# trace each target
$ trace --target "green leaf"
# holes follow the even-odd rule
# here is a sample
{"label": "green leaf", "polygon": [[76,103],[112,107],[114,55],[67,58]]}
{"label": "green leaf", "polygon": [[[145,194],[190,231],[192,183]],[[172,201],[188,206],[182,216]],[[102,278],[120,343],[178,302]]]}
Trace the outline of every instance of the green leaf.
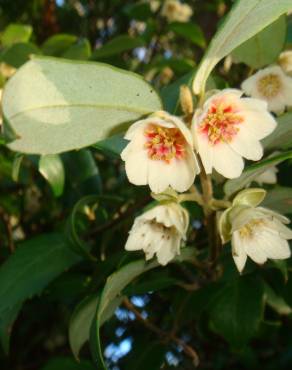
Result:
{"label": "green leaf", "polygon": [[73,35],[65,34],[57,34],[47,39],[42,46],[42,50],[45,55],[52,56],[60,56],[71,46],[77,41],[77,37]]}
{"label": "green leaf", "polygon": [[284,150],[292,148],[292,112],[288,112],[277,118],[277,120],[278,124],[276,128],[271,135],[270,135],[263,140],[263,145],[265,149],[269,150],[280,149]]}
{"label": "green leaf", "polygon": [[165,110],[172,114],[177,114],[179,107],[180,101],[179,103],[180,93],[180,85],[185,85],[191,87],[195,71],[191,71],[174,82],[169,85],[165,87],[161,90],[161,96],[163,101],[164,107]]}
{"label": "green leaf", "polygon": [[22,307],[22,302],[17,303],[12,309],[8,309],[0,314],[0,341],[3,349],[6,355],[10,354],[9,353],[10,347],[10,338],[12,330],[13,325]]}
{"label": "green leaf", "polygon": [[94,145],[94,149],[95,148],[104,152],[107,154],[112,154],[119,157],[122,151],[126,146],[128,142],[128,141],[124,139],[122,135],[114,135],[109,138],[101,141],[100,141]]}
{"label": "green leaf", "polygon": [[262,280],[256,277],[250,275],[246,275],[229,282],[222,287],[217,298],[213,303],[211,308],[210,317],[212,325],[215,331],[223,336],[230,344],[233,348],[242,348],[256,333],[263,316],[264,302],[264,288]]}
{"label": "green leaf", "polygon": [[[91,332],[91,351],[95,364],[102,369],[107,370],[106,366],[103,359],[99,330],[101,324],[101,320],[109,308],[110,304],[120,297],[121,293],[130,282],[143,273],[160,265],[156,260],[147,263],[143,260],[138,261],[132,262],[122,267],[121,269],[109,276],[105,285],[98,304],[96,315],[96,320],[94,320]],[[171,262],[181,261],[179,262],[191,260],[195,257],[195,248],[183,248],[180,255]]]}
{"label": "green leaf", "polygon": [[18,24],[10,24],[10,25],[6,27],[0,38],[1,44],[5,47],[10,46],[16,43],[25,42],[29,41],[30,38],[32,33],[32,28],[30,25]]}
{"label": "green leaf", "polygon": [[70,183],[70,187],[75,190],[79,195],[79,199],[82,195],[86,195],[96,193],[101,193],[102,187],[101,179],[98,167],[93,155],[89,149],[82,149],[82,150],[65,153],[61,156],[64,161],[66,176],[67,181]]}
{"label": "green leaf", "polygon": [[283,214],[292,214],[292,188],[288,187],[284,187],[278,186],[268,191],[265,199],[262,205],[265,207],[270,208]]}
{"label": "green leaf", "polygon": [[95,369],[91,363],[87,361],[82,361],[78,362],[78,363],[71,358],[63,357],[57,357],[59,358],[54,358],[50,360],[49,361],[45,366],[40,369],[43,370],[95,370]]}
{"label": "green leaf", "polygon": [[34,154],[55,154],[74,149],[85,147],[105,138],[117,131],[122,129],[121,125],[138,119],[142,116],[161,109],[161,102],[154,89],[139,76],[104,64],[63,60],[52,58],[38,57],[25,64],[6,84],[3,95],[3,112],[5,119],[16,132],[20,138],[9,144],[10,149],[17,151]]}
{"label": "green leaf", "polygon": [[203,33],[200,27],[196,24],[190,22],[188,23],[174,22],[168,25],[168,27],[170,31],[172,31],[188,40],[202,48],[206,47],[206,41]]}
{"label": "green leaf", "polygon": [[276,61],[278,57],[284,46],[285,41],[286,37],[286,31],[287,27],[286,22],[286,16],[282,16],[277,20],[267,27],[250,39],[241,45],[232,52],[232,56],[236,62],[242,62],[253,68],[257,69],[263,67]]}
{"label": "green leaf", "polygon": [[[99,297],[95,296],[90,296],[81,301],[80,303],[76,308],[73,313],[70,321],[69,332],[69,340],[71,349],[75,358],[79,361],[79,354],[81,349],[85,343],[89,340],[90,334],[90,329],[95,315]],[[101,318],[100,326],[101,326],[113,315],[115,310],[121,303],[123,297],[116,297],[109,305],[105,313]]]}
{"label": "green leaf", "polygon": [[75,309],[72,315],[70,320],[69,331],[69,340],[70,346],[75,358],[78,359],[79,357],[79,353],[82,347],[89,338],[90,330],[91,325],[95,314],[98,300],[98,296],[91,296],[85,298]]}
{"label": "green leaf", "polygon": [[263,160],[246,168],[243,172],[240,177],[226,181],[224,187],[224,191],[227,196],[230,196],[235,193],[249,184],[258,176],[264,172],[271,167],[277,165],[282,162],[288,159],[292,159],[292,151],[288,151],[281,154],[270,157]]}
{"label": "green leaf", "polygon": [[287,13],[291,8],[291,0],[260,0],[238,0],[233,7],[213,39],[198,69],[193,85],[193,89],[196,94],[204,92],[207,79],[211,72],[218,62],[233,51],[237,47],[255,35],[270,24],[279,18],[283,14]]}
{"label": "green leaf", "polygon": [[139,20],[144,22],[153,14],[150,7],[150,4],[146,2],[137,2],[139,3],[128,4],[127,3],[123,9],[124,13],[132,20],[133,19]]}
{"label": "green leaf", "polygon": [[282,297],[278,294],[266,283],[264,285],[265,297],[266,303],[271,307],[280,315],[288,315],[292,313],[292,309],[284,299],[283,297]]}
{"label": "green leaf", "polygon": [[0,268],[0,318],[1,326],[4,327],[10,326],[11,318],[15,319],[15,313],[23,301],[41,292],[50,282],[64,271],[77,263],[80,259],[68,246],[61,234],[55,234],[44,234],[40,236],[22,243],[16,250]]}
{"label": "green leaf", "polygon": [[133,347],[131,351],[127,357],[125,367],[128,370],[158,370],[162,369],[165,361],[165,355],[167,351],[167,345],[162,343],[158,341],[152,341],[148,336],[143,336],[143,338],[140,338],[133,343]]}
{"label": "green leaf", "polygon": [[87,60],[90,58],[91,54],[91,47],[90,42],[86,39],[79,39],[77,43],[70,46],[62,55],[63,58],[66,58],[76,60]]}
{"label": "green leaf", "polygon": [[39,164],[39,171],[42,175],[49,183],[52,189],[55,196],[57,197],[62,195],[64,189],[65,177],[65,173],[63,163],[59,155],[45,155],[40,157]]}
{"label": "green leaf", "polygon": [[21,165],[24,158],[24,156],[20,154],[17,153],[15,156],[13,163],[12,172],[12,179],[16,182],[18,181]]}
{"label": "green leaf", "polygon": [[92,256],[89,251],[90,249],[88,244],[84,241],[81,238],[78,234],[77,226],[78,216],[79,213],[82,212],[84,213],[84,207],[90,204],[96,204],[100,207],[100,203],[105,201],[112,202],[120,202],[122,198],[112,196],[100,195],[90,195],[82,198],[75,204],[68,220],[67,225],[67,236],[71,246],[74,251],[79,254],[90,259],[90,260],[95,261],[95,257]]}
{"label": "green leaf", "polygon": [[41,53],[39,49],[35,44],[29,43],[16,43],[18,44],[14,44],[3,52],[0,57],[0,60],[16,68],[18,68],[28,61],[32,55],[38,55]]}
{"label": "green leaf", "polygon": [[[169,85],[165,87],[161,90],[161,95],[165,110],[172,114],[180,114],[180,85],[186,85],[191,88],[192,83],[195,73],[193,69],[192,71],[181,77],[174,82]],[[217,87],[211,75],[207,82],[208,89],[213,89]]]}
{"label": "green leaf", "polygon": [[121,53],[127,51],[131,50],[138,47],[144,46],[145,43],[144,43],[143,39],[137,37],[135,38],[131,37],[127,35],[120,35],[111,40],[100,48],[93,51],[93,53],[91,59],[96,60],[97,60],[110,57]]}

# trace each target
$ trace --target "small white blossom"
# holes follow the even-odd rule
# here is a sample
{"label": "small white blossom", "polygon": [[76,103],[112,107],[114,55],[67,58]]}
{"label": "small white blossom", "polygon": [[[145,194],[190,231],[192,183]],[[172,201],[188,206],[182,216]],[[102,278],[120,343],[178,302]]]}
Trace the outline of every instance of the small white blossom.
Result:
{"label": "small white blossom", "polygon": [[192,8],[187,4],[182,4],[180,1],[176,0],[166,0],[163,5],[161,12],[161,15],[166,18],[168,22],[188,22],[191,17],[193,13]]}
{"label": "small white blossom", "polygon": [[124,248],[129,251],[142,250],[145,252],[146,260],[152,259],[155,254],[160,265],[165,265],[175,257],[175,256],[180,254],[181,241],[186,239],[186,234],[189,223],[189,216],[187,211],[179,205],[175,203],[169,203],[164,205],[159,205],[151,209],[135,219],[132,229],[130,230],[128,239]]}
{"label": "small white blossom", "polygon": [[261,174],[256,177],[253,181],[254,181],[261,185],[265,183],[268,184],[276,184],[277,182],[277,174],[278,170],[275,165],[265,171]]}
{"label": "small white blossom", "polygon": [[159,8],[161,3],[160,2],[159,0],[150,0],[150,8],[152,12],[156,12]]}
{"label": "small white blossom", "polygon": [[196,175],[199,171],[199,166],[195,155],[193,151],[193,144],[191,132],[180,119],[165,112],[158,112],[147,118],[134,123],[129,129],[124,138],[130,141],[121,154],[121,158],[125,161],[126,174],[130,182],[136,185],[149,185],[151,189],[154,193],[161,193],[170,186],[176,191],[181,192],[188,190],[193,183]]}
{"label": "small white blossom", "polygon": [[279,57],[278,62],[281,67],[283,70],[285,72],[289,74],[290,73],[292,73],[292,50],[288,50],[283,52],[282,52]]}
{"label": "small white blossom", "polygon": [[269,259],[281,260],[289,258],[291,254],[288,241],[287,240],[292,239],[292,232],[285,224],[289,223],[289,221],[286,217],[267,209],[261,207],[253,208],[247,207],[237,214],[232,221],[232,250],[233,258],[239,272],[242,271],[246,263],[247,257],[249,257],[255,262],[259,264],[263,264]]}
{"label": "small white blossom", "polygon": [[197,110],[193,118],[192,127],[195,147],[201,158],[207,174],[211,174],[213,168],[219,173],[227,178],[234,178],[239,177],[243,170],[244,166],[243,158],[256,161],[260,159],[263,155],[263,149],[260,140],[269,135],[276,128],[276,122],[272,115],[267,111],[267,103],[261,100],[241,97],[244,92],[234,89],[225,89],[209,98],[204,104],[202,109]]}
{"label": "small white blossom", "polygon": [[285,109],[286,106],[292,106],[292,78],[286,75],[283,71],[279,66],[271,66],[264,69],[260,70],[256,73],[244,81],[241,86],[242,90],[248,95],[252,96],[254,98],[262,99],[268,103],[268,108],[271,112],[278,113],[282,113]]}

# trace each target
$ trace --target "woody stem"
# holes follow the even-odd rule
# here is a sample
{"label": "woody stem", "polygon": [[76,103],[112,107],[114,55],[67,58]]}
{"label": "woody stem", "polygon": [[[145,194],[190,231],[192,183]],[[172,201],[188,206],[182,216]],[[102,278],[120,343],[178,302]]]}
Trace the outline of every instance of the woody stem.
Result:
{"label": "woody stem", "polygon": [[202,191],[203,207],[208,235],[209,245],[209,258],[212,265],[217,258],[218,254],[218,239],[216,223],[216,213],[211,206],[213,198],[213,188],[212,183],[211,176],[206,174],[205,170],[200,157],[199,156],[199,161],[201,169],[200,176]]}

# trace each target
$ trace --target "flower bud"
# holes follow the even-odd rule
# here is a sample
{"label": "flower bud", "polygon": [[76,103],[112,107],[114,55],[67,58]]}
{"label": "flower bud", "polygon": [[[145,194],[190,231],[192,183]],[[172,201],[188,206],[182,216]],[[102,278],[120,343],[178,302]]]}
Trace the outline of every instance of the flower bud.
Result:
{"label": "flower bud", "polygon": [[180,102],[182,109],[182,110],[186,116],[187,115],[192,114],[194,109],[193,104],[193,99],[192,94],[190,88],[186,85],[182,85],[180,88]]}

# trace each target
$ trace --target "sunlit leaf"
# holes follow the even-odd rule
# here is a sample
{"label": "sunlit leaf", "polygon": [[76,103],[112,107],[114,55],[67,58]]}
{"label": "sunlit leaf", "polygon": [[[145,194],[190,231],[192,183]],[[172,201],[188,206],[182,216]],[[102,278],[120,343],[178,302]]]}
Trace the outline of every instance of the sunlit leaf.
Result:
{"label": "sunlit leaf", "polygon": [[5,29],[0,38],[0,40],[3,46],[6,47],[16,43],[25,42],[29,41],[30,38],[32,33],[32,28],[30,25],[18,24],[14,23],[16,24],[11,24],[5,28]]}
{"label": "sunlit leaf", "polygon": [[236,62],[242,62],[253,68],[260,68],[272,63],[276,61],[279,55],[283,48],[285,42],[286,34],[286,16],[282,16],[277,20],[263,30],[247,41],[241,45],[232,52],[232,56]]}
{"label": "sunlit leaf", "polygon": [[196,94],[204,92],[207,79],[211,72],[218,62],[233,51],[237,47],[252,37],[273,22],[283,14],[287,13],[291,8],[291,1],[289,0],[261,0],[238,0],[233,7],[210,44],[209,48],[200,65],[193,83],[193,89]]}
{"label": "sunlit leaf", "polygon": [[17,151],[36,154],[55,154],[74,149],[79,149],[95,143],[109,136],[113,130],[121,130],[121,126],[127,122],[135,120],[146,114],[161,109],[160,99],[152,87],[148,84],[138,75],[103,64],[62,60],[51,58],[36,58],[26,64],[9,81],[5,87],[3,97],[3,111],[5,119],[4,125],[10,127],[19,138],[8,145],[10,148]]}

